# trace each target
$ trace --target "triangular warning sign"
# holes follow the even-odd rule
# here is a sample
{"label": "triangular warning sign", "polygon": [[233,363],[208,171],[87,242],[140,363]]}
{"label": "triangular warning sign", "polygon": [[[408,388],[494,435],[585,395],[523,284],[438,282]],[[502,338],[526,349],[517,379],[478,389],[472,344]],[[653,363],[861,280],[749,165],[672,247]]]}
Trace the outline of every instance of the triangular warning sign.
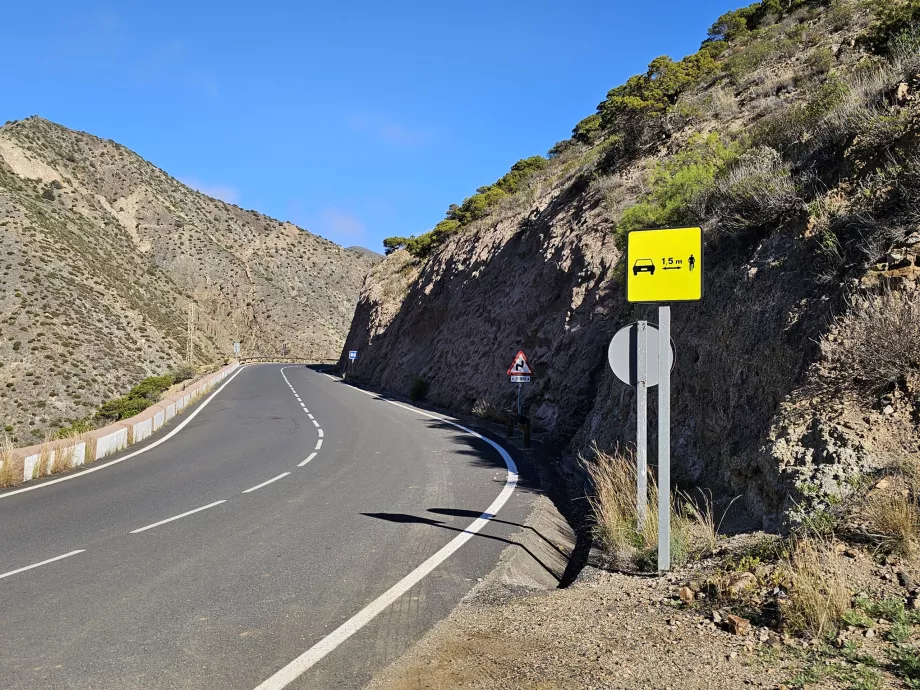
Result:
{"label": "triangular warning sign", "polygon": [[519,351],[515,357],[513,362],[506,373],[509,375],[530,375],[532,372],[526,357],[523,351]]}

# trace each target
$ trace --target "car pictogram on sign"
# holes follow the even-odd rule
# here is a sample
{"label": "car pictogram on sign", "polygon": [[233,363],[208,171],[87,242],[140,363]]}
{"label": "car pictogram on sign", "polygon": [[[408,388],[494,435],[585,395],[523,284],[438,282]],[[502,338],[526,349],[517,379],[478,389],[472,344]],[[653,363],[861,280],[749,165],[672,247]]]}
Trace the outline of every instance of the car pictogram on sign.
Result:
{"label": "car pictogram on sign", "polygon": [[633,269],[634,276],[637,276],[641,272],[648,272],[654,276],[655,268],[654,262],[650,259],[637,259],[634,264]]}

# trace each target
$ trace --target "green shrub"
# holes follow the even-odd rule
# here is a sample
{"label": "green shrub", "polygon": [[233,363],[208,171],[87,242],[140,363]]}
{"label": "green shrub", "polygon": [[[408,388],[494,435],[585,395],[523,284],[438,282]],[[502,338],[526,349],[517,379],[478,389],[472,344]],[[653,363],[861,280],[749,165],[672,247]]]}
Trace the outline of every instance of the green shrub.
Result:
{"label": "green shrub", "polygon": [[151,405],[157,402],[161,393],[170,387],[174,382],[173,376],[169,374],[157,377],[148,377],[131,389],[128,394],[103,403],[95,415],[96,419],[104,423],[110,423],[135,416]]}
{"label": "green shrub", "polygon": [[576,142],[574,139],[561,140],[555,144],[548,150],[547,155],[550,159],[555,158],[574,147]]}
{"label": "green shrub", "polygon": [[183,363],[169,372],[169,376],[171,376],[173,380],[171,385],[192,379],[196,376],[196,371],[195,367],[187,363]]}
{"label": "green shrub", "polygon": [[904,42],[904,38],[915,37],[920,31],[920,3],[915,0],[876,0],[874,4],[875,20],[867,34],[862,40],[872,51],[881,54],[888,54],[897,38]]}
{"label": "green shrub", "polygon": [[825,75],[836,63],[836,58],[830,47],[822,46],[812,51],[806,58],[806,63],[810,72],[814,75]]}
{"label": "green shrub", "polygon": [[82,419],[80,420],[76,420],[69,425],[58,429],[56,433],[57,438],[66,438],[74,435],[88,432],[93,430],[95,426],[90,419]]}
{"label": "green shrub", "polygon": [[414,237],[407,240],[406,245],[407,251],[412,255],[418,258],[424,258],[431,254],[435,248],[444,242],[448,237],[459,229],[460,225],[459,221],[451,219],[447,219],[438,223],[433,230],[418,237]]}
{"label": "green shrub", "polygon": [[734,43],[742,41],[748,37],[752,32],[762,27],[768,17],[782,18],[800,7],[810,4],[814,4],[814,0],[761,0],[746,7],[725,13],[712,25],[708,32],[709,40],[722,40]]}
{"label": "green shrub", "polygon": [[726,144],[717,133],[712,133],[705,136],[698,134],[692,136],[684,147],[670,158],[659,163],[653,168],[649,176],[650,190],[639,202],[625,211],[617,226],[617,231],[622,241],[630,230],[682,224],[697,221],[694,206],[698,199],[710,189],[718,173],[739,155],[741,146],[736,143]]}
{"label": "green shrub", "polygon": [[757,147],[744,153],[721,172],[699,198],[699,215],[717,226],[720,232],[734,234],[750,228],[764,228],[774,226],[801,205],[790,167],[776,150],[766,147]]}
{"label": "green shrub", "polygon": [[546,168],[549,163],[547,159],[541,156],[534,156],[520,160],[513,165],[510,171],[497,181],[493,186],[508,194],[512,194],[516,193],[522,189],[525,182],[537,172]]}
{"label": "green shrub", "polygon": [[390,255],[395,251],[405,248],[409,240],[407,237],[394,236],[394,237],[385,238],[383,241],[384,250],[386,255]]}
{"label": "green shrub", "polygon": [[578,123],[573,130],[573,137],[576,141],[587,144],[593,143],[599,136],[601,132],[601,115],[596,113],[585,118]]}
{"label": "green shrub", "polygon": [[657,117],[666,113],[682,92],[716,71],[717,64],[710,50],[705,49],[676,62],[666,55],[655,58],[649,65],[646,74],[632,76],[625,84],[610,90],[605,101],[598,106],[602,128],[614,131],[634,117]]}
{"label": "green shrub", "polygon": [[429,383],[423,378],[417,375],[413,377],[410,385],[409,394],[410,399],[414,401],[422,400],[426,397],[429,387]]}

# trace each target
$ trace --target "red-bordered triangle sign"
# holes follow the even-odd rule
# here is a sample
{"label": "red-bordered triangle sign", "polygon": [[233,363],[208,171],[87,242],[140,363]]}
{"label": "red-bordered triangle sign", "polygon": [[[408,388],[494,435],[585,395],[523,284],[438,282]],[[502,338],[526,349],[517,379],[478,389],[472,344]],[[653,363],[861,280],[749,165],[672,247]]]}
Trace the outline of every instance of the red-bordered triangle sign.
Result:
{"label": "red-bordered triangle sign", "polygon": [[515,357],[513,362],[506,373],[509,375],[530,375],[532,372],[527,359],[523,351],[519,351]]}

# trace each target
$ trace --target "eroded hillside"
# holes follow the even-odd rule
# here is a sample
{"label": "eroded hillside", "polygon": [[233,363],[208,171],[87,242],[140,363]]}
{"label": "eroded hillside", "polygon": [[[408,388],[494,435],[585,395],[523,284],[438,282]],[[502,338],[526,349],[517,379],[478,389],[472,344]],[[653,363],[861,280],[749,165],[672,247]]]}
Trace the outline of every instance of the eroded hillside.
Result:
{"label": "eroded hillside", "polygon": [[795,506],[810,505],[812,517],[848,493],[861,473],[920,450],[920,361],[917,357],[920,254],[916,201],[920,200],[920,158],[918,154],[920,40],[909,29],[920,12],[914,3],[765,1],[719,18],[699,52],[678,62],[662,57],[609,95],[547,158],[524,159],[499,181],[448,210],[447,217],[425,236],[387,240],[388,258],[368,275],[345,348],[361,351],[349,374],[374,386],[407,393],[417,378],[434,404],[489,416],[511,407],[515,392],[504,373],[516,350],[524,348],[537,374],[526,390],[526,409],[541,429],[567,443],[570,463],[593,446],[611,448],[634,440],[634,392],[614,379],[606,363],[607,342],[617,329],[641,317],[656,321],[654,309],[625,303],[622,242],[630,229],[700,224],[705,230],[707,274],[704,301],[672,308],[678,363],[674,373],[672,446],[676,475],[686,485],[709,485],[725,496],[740,495],[768,528],[803,515]]}
{"label": "eroded hillside", "polygon": [[121,394],[145,376],[161,374],[183,360],[186,351],[187,307],[195,305],[195,353],[197,364],[214,363],[232,355],[232,342],[241,341],[244,354],[278,354],[285,343],[288,354],[320,358],[337,357],[349,324],[362,279],[377,259],[369,253],[347,250],[299,228],[197,193],[120,145],[34,117],[0,127],[0,421],[18,442],[32,442],[51,430],[91,414],[101,401]]}

